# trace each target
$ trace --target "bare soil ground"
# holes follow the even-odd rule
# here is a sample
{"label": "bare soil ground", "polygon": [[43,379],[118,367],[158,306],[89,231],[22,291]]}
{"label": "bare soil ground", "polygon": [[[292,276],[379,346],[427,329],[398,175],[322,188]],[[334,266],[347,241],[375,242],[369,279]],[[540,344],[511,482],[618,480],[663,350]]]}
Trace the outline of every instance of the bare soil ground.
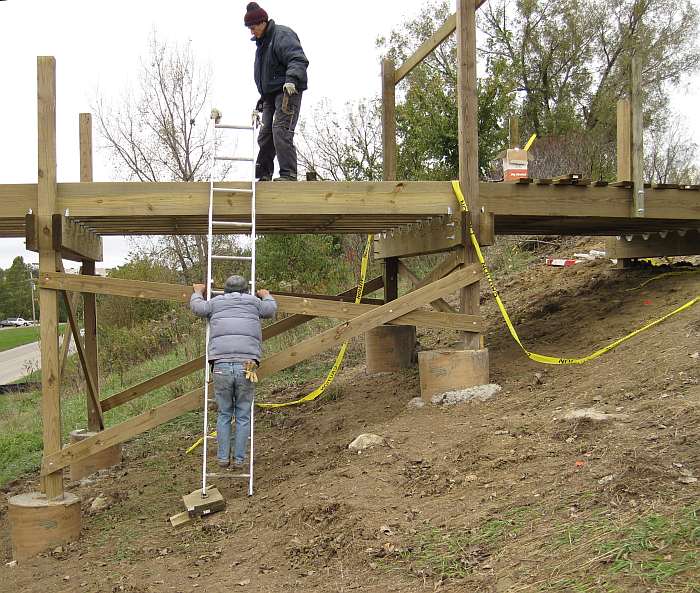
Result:
{"label": "bare soil ground", "polygon": [[[258,415],[256,496],[246,497],[244,482],[216,481],[228,502],[228,509],[176,531],[166,519],[182,509],[181,495],[198,487],[200,458],[183,453],[197,432],[193,421],[183,421],[129,443],[124,464],[70,489],[84,499],[83,535],[79,541],[12,568],[0,566],[0,591],[182,592],[257,591],[261,592],[566,591],[700,591],[698,499],[700,402],[699,369],[700,311],[698,307],[672,318],[599,359],[581,366],[544,366],[529,362],[508,334],[487,292],[483,293],[493,380],[504,388],[494,399],[448,407],[406,408],[407,401],[420,394],[417,370],[369,377],[362,365],[343,370],[330,399]],[[614,271],[608,262],[598,261],[561,269],[534,264],[501,286],[503,296],[525,344],[535,352],[569,357],[587,354],[700,294],[700,274],[670,276],[636,288],[660,270]],[[358,434],[367,432],[383,435],[387,444],[356,454],[346,448]],[[603,422],[562,420],[567,411],[587,407],[618,416]],[[5,501],[0,502],[0,559],[11,560]],[[448,347],[457,336],[418,331],[422,348]],[[11,485],[8,494],[37,487],[35,479]],[[108,508],[93,512],[89,507],[96,496],[107,498]],[[278,387],[273,396],[283,402],[299,394]]]}

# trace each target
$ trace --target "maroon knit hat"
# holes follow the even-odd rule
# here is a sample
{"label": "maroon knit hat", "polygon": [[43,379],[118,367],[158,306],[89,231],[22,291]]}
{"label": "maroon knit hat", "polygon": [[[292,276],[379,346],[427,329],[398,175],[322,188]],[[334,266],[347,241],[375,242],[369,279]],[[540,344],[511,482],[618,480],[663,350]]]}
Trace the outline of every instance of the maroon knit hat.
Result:
{"label": "maroon knit hat", "polygon": [[260,23],[269,21],[267,12],[263,9],[255,2],[249,2],[246,8],[247,11],[244,18],[244,22],[246,27],[250,27],[256,25]]}

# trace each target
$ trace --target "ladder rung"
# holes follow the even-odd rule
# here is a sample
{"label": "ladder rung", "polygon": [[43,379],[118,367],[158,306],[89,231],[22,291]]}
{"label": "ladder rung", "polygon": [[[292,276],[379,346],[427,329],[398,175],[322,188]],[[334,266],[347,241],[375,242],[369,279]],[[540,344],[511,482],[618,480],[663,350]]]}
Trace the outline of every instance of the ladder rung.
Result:
{"label": "ladder rung", "polygon": [[252,223],[248,222],[226,221],[212,221],[212,224],[216,226],[224,226],[244,228],[252,228]]}
{"label": "ladder rung", "polygon": [[215,260],[239,261],[251,261],[253,257],[247,256],[236,256],[216,255],[212,255],[212,259]]}
{"label": "ladder rung", "polygon": [[211,473],[207,473],[207,478],[249,478],[251,474],[223,474]]}
{"label": "ladder rung", "polygon": [[219,124],[215,124],[215,128],[220,129],[224,129],[243,130],[252,131],[254,127],[250,126],[239,125]]}
{"label": "ladder rung", "polygon": [[216,193],[235,193],[252,194],[254,190],[248,189],[226,188],[216,188],[216,187],[212,189]]}
{"label": "ladder rung", "polygon": [[247,162],[253,162],[254,160],[253,158],[247,157],[236,157],[222,156],[224,157],[217,156],[214,160],[224,161]]}

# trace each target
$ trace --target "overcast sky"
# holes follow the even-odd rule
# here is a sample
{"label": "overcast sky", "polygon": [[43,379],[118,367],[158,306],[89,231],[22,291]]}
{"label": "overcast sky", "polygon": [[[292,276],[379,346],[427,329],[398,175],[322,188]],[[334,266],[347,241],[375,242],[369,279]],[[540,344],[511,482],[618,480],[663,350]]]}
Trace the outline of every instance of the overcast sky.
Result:
{"label": "overcast sky", "polygon": [[[199,62],[211,64],[213,73],[212,104],[222,109],[228,121],[245,121],[258,95],[251,77],[255,46],[242,23],[246,2],[203,0],[123,0],[108,2],[89,0],[0,0],[0,97],[0,183],[36,183],[36,55],[54,55],[57,61],[57,122],[58,182],[78,181],[78,112],[88,112],[98,89],[104,97],[119,96],[129,84],[133,83],[151,31],[155,29],[162,40],[189,41]],[[271,18],[296,30],[309,59],[309,91],[305,94],[302,115],[310,113],[312,105],[327,97],[340,109],[345,101],[375,95],[380,87],[379,52],[374,48],[377,35],[387,33],[426,4],[425,0],[331,2],[327,0],[268,0],[259,2]],[[700,98],[700,84],[696,78],[674,98],[674,105],[700,138],[700,119],[695,116]],[[26,261],[38,261],[35,254],[24,251],[24,240],[0,239],[0,267],[8,267],[15,255],[24,255]],[[105,238],[105,266],[109,267],[123,263],[129,244],[120,238]],[[95,151],[94,180],[110,181],[114,179],[104,152]]]}

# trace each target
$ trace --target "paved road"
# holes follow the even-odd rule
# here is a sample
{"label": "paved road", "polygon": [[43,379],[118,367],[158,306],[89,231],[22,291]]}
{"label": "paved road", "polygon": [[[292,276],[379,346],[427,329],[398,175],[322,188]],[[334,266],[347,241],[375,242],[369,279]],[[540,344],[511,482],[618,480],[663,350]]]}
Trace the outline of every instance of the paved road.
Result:
{"label": "paved road", "polygon": [[[27,367],[31,364],[31,370],[35,370],[40,368],[40,350],[38,341],[1,352],[0,353],[0,384],[7,384],[23,377],[27,374]],[[75,352],[74,342],[71,339],[70,351]]]}

